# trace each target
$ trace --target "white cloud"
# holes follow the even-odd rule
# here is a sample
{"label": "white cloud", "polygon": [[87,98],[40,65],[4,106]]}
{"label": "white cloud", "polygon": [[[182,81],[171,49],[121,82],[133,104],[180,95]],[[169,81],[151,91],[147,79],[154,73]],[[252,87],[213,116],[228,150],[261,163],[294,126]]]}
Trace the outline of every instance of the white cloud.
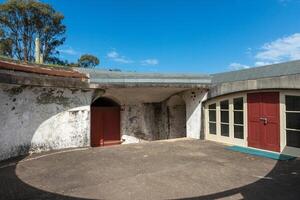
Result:
{"label": "white cloud", "polygon": [[[263,44],[259,50],[255,54],[254,52],[252,53],[256,56],[253,57],[254,61],[254,66],[261,66],[268,65],[300,59],[300,33],[296,33],[289,36],[284,37],[274,40],[274,41]],[[242,64],[238,63],[232,63],[228,66],[230,70],[235,70],[249,68],[249,66],[247,65]],[[246,51],[246,54],[252,57],[251,55],[253,50],[249,47]]]}
{"label": "white cloud", "polygon": [[133,61],[124,57],[120,57],[112,59],[116,62],[127,64],[129,63],[133,63]]}
{"label": "white cloud", "polygon": [[261,47],[261,51],[260,51],[256,54],[255,59],[259,62],[270,63],[268,64],[300,59],[300,33],[296,33],[294,34],[286,37],[280,38],[276,40],[269,43],[266,43]]}
{"label": "white cloud", "polygon": [[75,50],[71,47],[67,47],[63,49],[59,49],[59,52],[63,54],[72,55],[73,56],[78,55],[81,53]]}
{"label": "white cloud", "polygon": [[229,69],[232,70],[237,70],[250,68],[250,66],[241,64],[239,63],[232,63],[229,65]]}
{"label": "white cloud", "polygon": [[132,63],[133,63],[133,61],[125,57],[126,56],[122,56],[116,51],[114,50],[107,53],[107,58],[108,58],[113,61],[116,62],[125,64]]}
{"label": "white cloud", "polygon": [[112,51],[108,53],[107,52],[107,57],[110,58],[115,58],[119,57],[119,55],[116,51]]}
{"label": "white cloud", "polygon": [[257,61],[257,63],[256,61],[254,65],[258,67],[258,66],[262,66],[269,65],[277,63],[278,62],[267,62],[261,61]]}
{"label": "white cloud", "polygon": [[155,65],[159,64],[159,63],[158,59],[144,59],[146,60],[142,60],[141,63],[143,65]]}

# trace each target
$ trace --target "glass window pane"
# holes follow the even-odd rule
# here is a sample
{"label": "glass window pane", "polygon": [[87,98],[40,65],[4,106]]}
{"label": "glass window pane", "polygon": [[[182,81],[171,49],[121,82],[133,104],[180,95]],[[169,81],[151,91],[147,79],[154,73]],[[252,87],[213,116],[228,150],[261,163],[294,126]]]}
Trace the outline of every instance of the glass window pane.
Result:
{"label": "glass window pane", "polygon": [[229,123],[229,111],[221,111],[221,122],[225,123]]}
{"label": "glass window pane", "polygon": [[221,135],[224,136],[229,137],[229,125],[225,124],[221,124]]}
{"label": "glass window pane", "polygon": [[234,111],[234,124],[243,124],[244,123],[243,116],[243,111]]}
{"label": "glass window pane", "polygon": [[286,110],[289,111],[300,111],[300,96],[286,96]]}
{"label": "glass window pane", "polygon": [[300,129],[300,113],[286,113],[286,128],[296,129]]}
{"label": "glass window pane", "polygon": [[243,130],[244,132],[244,127],[242,126],[236,126],[235,124],[234,129],[234,138],[244,139],[244,135]]}
{"label": "glass window pane", "polygon": [[298,131],[293,131],[287,130],[287,146],[300,148],[300,132]]}
{"label": "glass window pane", "polygon": [[242,98],[238,98],[234,99],[234,110],[243,110],[243,98],[241,97]]}
{"label": "glass window pane", "polygon": [[211,104],[210,106],[209,104],[209,109],[216,109],[216,104]]}
{"label": "glass window pane", "polygon": [[229,109],[229,101],[227,100],[223,101],[221,101],[220,104],[221,109]]}
{"label": "glass window pane", "polygon": [[216,120],[216,111],[212,110],[210,110],[209,113],[209,121],[211,121],[215,122]]}
{"label": "glass window pane", "polygon": [[216,134],[216,123],[209,123],[209,133],[212,134]]}

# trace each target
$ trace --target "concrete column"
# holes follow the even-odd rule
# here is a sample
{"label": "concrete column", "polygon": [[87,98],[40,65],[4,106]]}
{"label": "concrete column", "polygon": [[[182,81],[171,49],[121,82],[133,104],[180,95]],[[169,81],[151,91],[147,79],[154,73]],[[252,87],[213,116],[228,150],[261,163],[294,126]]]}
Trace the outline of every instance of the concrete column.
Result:
{"label": "concrete column", "polygon": [[207,97],[207,90],[198,89],[196,90],[191,90],[184,93],[183,94],[183,99],[185,100],[186,104],[186,133],[188,138],[200,139],[200,135],[202,126],[201,120],[202,112],[202,103]]}

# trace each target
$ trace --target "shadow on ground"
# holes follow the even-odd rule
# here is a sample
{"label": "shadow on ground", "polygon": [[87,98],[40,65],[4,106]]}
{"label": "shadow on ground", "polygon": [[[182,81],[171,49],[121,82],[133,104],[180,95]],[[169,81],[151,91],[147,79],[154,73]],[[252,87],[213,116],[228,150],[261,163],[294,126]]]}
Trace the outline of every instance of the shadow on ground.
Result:
{"label": "shadow on ground", "polygon": [[181,198],[187,200],[201,200],[216,199],[229,198],[233,196],[239,196],[245,199],[268,199],[272,200],[279,199],[288,199],[290,200],[295,199],[300,199],[300,159],[285,161],[278,161],[273,169],[266,176],[255,182],[241,187],[228,190],[208,195],[195,197],[185,198]]}
{"label": "shadow on ground", "polygon": [[[245,186],[207,195],[187,198],[182,198],[178,197],[178,199],[183,199],[196,200],[230,198],[236,195],[243,199],[293,199],[299,199],[300,195],[300,159],[288,161],[278,161],[274,168],[264,177],[257,181]],[[85,199],[61,195],[41,190],[25,183],[19,179],[16,170],[17,162],[21,161],[24,157],[19,158],[14,160],[14,164],[9,164],[12,163],[8,161],[0,163],[0,199],[10,200],[11,199],[31,199],[29,200],[44,199],[69,200],[74,200]]]}
{"label": "shadow on ground", "polygon": [[84,200],[84,198],[78,198],[65,196],[41,190],[37,188],[31,186],[25,183],[17,177],[16,170],[17,163],[25,158],[25,156],[21,157],[19,157],[13,160],[13,164],[10,165],[11,161],[5,161],[2,166],[7,166],[2,168],[0,164],[0,199],[7,200],[21,199],[28,200],[48,199],[61,200]]}

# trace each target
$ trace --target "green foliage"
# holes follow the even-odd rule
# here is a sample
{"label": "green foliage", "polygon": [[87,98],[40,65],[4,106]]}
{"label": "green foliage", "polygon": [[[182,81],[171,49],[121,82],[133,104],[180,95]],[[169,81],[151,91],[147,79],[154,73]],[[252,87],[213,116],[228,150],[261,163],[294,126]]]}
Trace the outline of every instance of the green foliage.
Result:
{"label": "green foliage", "polygon": [[78,63],[76,63],[70,62],[72,63],[67,63],[66,66],[71,67],[79,67]]}
{"label": "green foliage", "polygon": [[82,55],[78,61],[78,67],[89,68],[93,68],[99,64],[100,62],[98,58],[92,55],[88,54],[83,54],[85,55]]}
{"label": "green foliage", "polygon": [[64,43],[65,39],[64,35],[67,28],[62,23],[64,16],[56,11],[49,5],[36,0],[9,0],[0,5],[0,28],[1,32],[0,37],[0,53],[26,62],[34,62],[34,45],[36,37],[40,38],[41,44],[41,55],[43,53],[44,61],[50,63],[56,63],[60,60],[57,57],[59,53],[56,48]]}
{"label": "green foliage", "polygon": [[12,40],[9,38],[5,37],[5,34],[3,30],[1,28],[0,30],[0,55],[7,57],[12,57]]}

